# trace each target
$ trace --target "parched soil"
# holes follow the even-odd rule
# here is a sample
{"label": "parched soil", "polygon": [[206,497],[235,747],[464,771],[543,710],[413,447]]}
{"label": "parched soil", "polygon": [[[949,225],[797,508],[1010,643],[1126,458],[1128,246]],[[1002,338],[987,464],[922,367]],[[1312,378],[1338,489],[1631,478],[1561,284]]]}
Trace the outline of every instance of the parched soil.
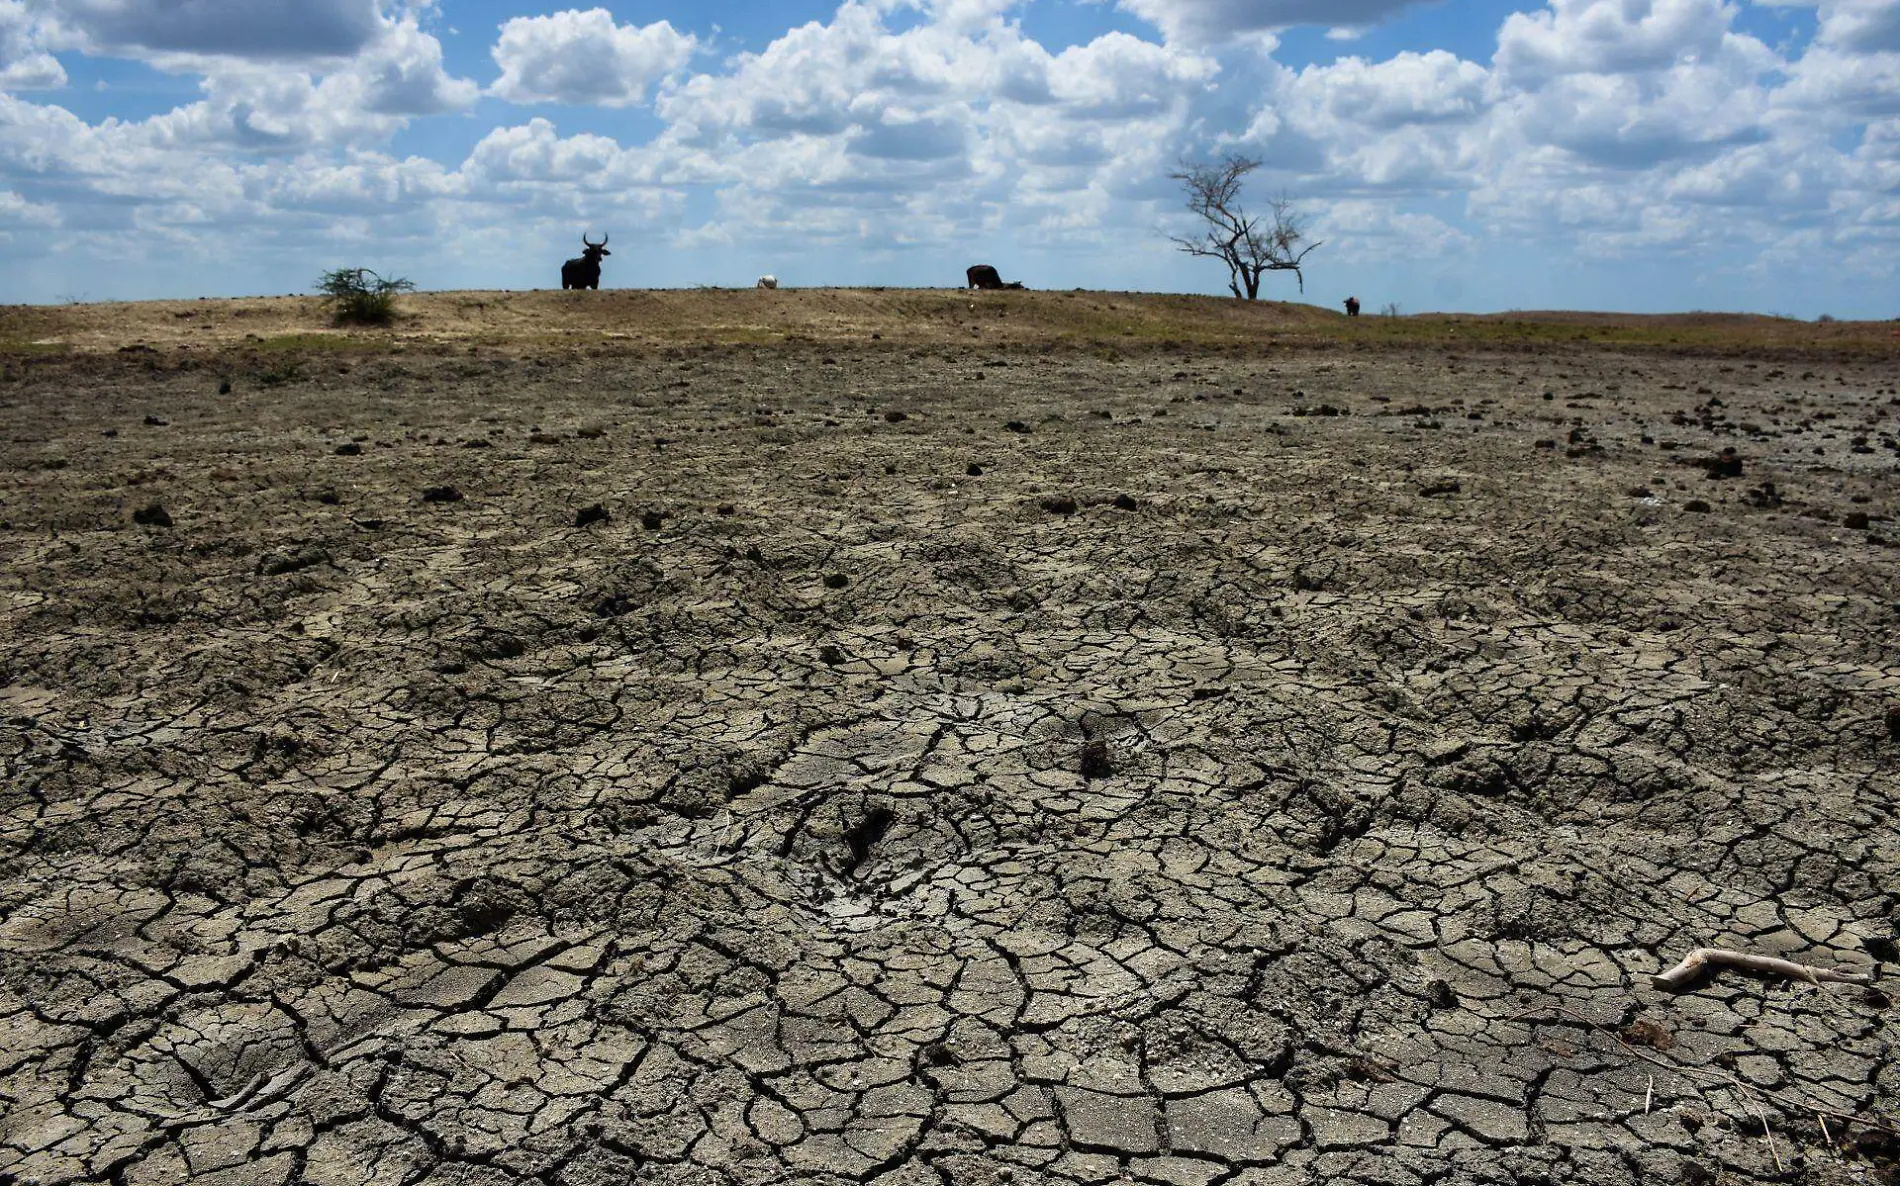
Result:
{"label": "parched soil", "polygon": [[[6,361],[0,412],[0,1180],[28,1183],[1164,1183],[1869,1183],[1891,1180],[1900,1143],[1900,1016],[1890,995],[1900,904],[1900,375],[1889,357],[1782,361],[1588,349],[1086,350],[874,343],[415,355],[322,351],[218,362],[174,348]],[[1650,978],[1705,945],[1876,975],[1865,988],[1719,971],[1677,994]]]}

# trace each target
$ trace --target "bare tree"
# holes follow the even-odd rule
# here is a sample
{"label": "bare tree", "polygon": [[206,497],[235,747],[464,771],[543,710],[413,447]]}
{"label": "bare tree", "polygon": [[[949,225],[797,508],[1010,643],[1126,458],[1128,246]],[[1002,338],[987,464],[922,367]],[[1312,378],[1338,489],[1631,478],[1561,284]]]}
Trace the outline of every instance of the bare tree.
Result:
{"label": "bare tree", "polygon": [[1300,217],[1285,194],[1270,201],[1271,222],[1263,226],[1261,216],[1249,215],[1240,204],[1243,179],[1262,164],[1259,160],[1232,153],[1214,165],[1186,161],[1169,177],[1180,182],[1187,194],[1187,208],[1206,222],[1206,229],[1199,237],[1169,236],[1185,254],[1221,259],[1230,270],[1230,289],[1236,297],[1256,301],[1262,276],[1269,271],[1293,271],[1304,293],[1302,261],[1320,242],[1302,245],[1306,234]]}

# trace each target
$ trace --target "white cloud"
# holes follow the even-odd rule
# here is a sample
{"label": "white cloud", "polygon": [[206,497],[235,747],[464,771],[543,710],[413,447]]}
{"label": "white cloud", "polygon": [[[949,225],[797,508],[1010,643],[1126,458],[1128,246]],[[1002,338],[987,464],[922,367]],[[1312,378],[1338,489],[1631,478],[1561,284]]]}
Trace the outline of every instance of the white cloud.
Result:
{"label": "white cloud", "polygon": [[67,76],[60,62],[43,48],[43,29],[21,0],[0,0],[0,90],[11,91],[60,88],[66,84]]}
{"label": "white cloud", "polygon": [[153,118],[143,125],[160,143],[207,148],[227,146],[252,152],[286,154],[383,142],[413,117],[463,109],[475,101],[480,91],[474,83],[449,77],[444,70],[440,45],[433,36],[420,31],[411,19],[388,27],[376,42],[340,68],[321,75],[258,62],[224,59],[204,64],[207,73],[200,84],[207,98]]}
{"label": "white cloud", "polygon": [[601,7],[586,11],[568,10],[545,16],[512,18],[501,26],[500,39],[491,53],[503,72],[490,91],[516,103],[552,102],[616,107],[642,103],[656,82],[684,67],[700,44],[694,36],[678,32],[667,20],[640,27],[616,24],[611,13]]}
{"label": "white cloud", "polygon": [[1433,215],[1406,211],[1391,201],[1351,199],[1329,203],[1309,227],[1309,241],[1323,241],[1324,249],[1356,261],[1378,261],[1434,259],[1466,254],[1476,246],[1475,238]]}
{"label": "white cloud", "polygon": [[1326,131],[1348,123],[1380,130],[1418,124],[1467,122],[1480,116],[1487,107],[1486,90],[1489,74],[1483,67],[1439,49],[1422,54],[1406,51],[1377,64],[1352,56],[1326,66],[1309,66],[1289,81],[1284,99],[1305,126],[1326,125]]}
{"label": "white cloud", "polygon": [[0,228],[56,228],[62,223],[58,211],[54,206],[29,202],[19,194],[11,191],[0,190]]}
{"label": "white cloud", "polygon": [[1508,15],[1501,30],[1495,63],[1504,82],[1528,87],[1553,76],[1577,73],[1626,73],[1660,70],[1682,61],[1707,58],[1722,52],[1736,9],[1720,0],[1551,0],[1549,10]]}
{"label": "white cloud", "polygon": [[[1408,259],[1497,260],[1501,243],[1561,261],[1707,253],[1745,267],[1798,240],[1833,266],[1850,256],[1870,275],[1900,258],[1900,56],[1882,48],[1887,8],[1861,0],[1822,0],[1814,44],[1778,52],[1736,31],[1737,6],[1712,0],[1562,0],[1500,22],[1496,55],[1477,62],[1440,50],[1340,57],[1292,71],[1263,53],[1272,30],[1311,14],[1299,4],[1141,0],[1167,39],[1115,32],[1051,53],[1012,16],[1020,0],[845,0],[830,18],[790,29],[761,49],[714,62],[695,39],[665,24],[621,25],[601,9],[511,20],[494,46],[498,97],[619,107],[651,100],[657,131],[638,139],[562,131],[547,118],[488,128],[464,159],[386,156],[391,137],[420,117],[470,108],[480,88],[446,73],[441,46],[408,7],[385,4],[351,53],[278,63],[258,40],[120,49],[199,80],[199,98],[149,119],[85,121],[57,106],[0,93],[0,233],[13,233],[0,272],[49,226],[73,256],[220,258],[234,239],[275,243],[296,256],[404,244],[427,260],[456,243],[476,275],[528,239],[568,252],[582,225],[657,245],[772,254],[795,244],[808,260],[933,259],[1028,248],[1071,259],[1089,277],[1154,256],[1154,283],[1197,283],[1200,271],[1171,261],[1157,227],[1178,216],[1179,194],[1166,175],[1180,156],[1240,149],[1266,158],[1251,195],[1293,191],[1327,243],[1312,263],[1396,267]],[[71,46],[102,53],[101,30],[129,36],[130,6],[88,0],[92,31],[49,24],[52,0],[0,0],[0,72]],[[1370,3],[1327,7],[1321,26],[1356,27],[1400,6]],[[616,258],[629,282],[652,282],[633,257]]]}
{"label": "white cloud", "polygon": [[1900,4],[1890,0],[1824,0],[1819,7],[1820,21],[1816,39],[1819,44],[1842,52],[1865,53],[1900,52]]}
{"label": "white cloud", "polygon": [[509,185],[517,183],[552,184],[597,189],[616,188],[652,180],[640,175],[634,155],[610,138],[587,133],[562,139],[552,122],[537,117],[525,125],[495,129],[485,136],[471,152],[462,170],[477,184]]}
{"label": "white cloud", "polygon": [[1808,118],[1819,117],[1833,124],[1900,115],[1900,53],[1886,52],[1867,54],[1841,52],[1827,46],[1812,49],[1790,68],[1791,81],[1774,95],[1778,105],[1802,110]]}

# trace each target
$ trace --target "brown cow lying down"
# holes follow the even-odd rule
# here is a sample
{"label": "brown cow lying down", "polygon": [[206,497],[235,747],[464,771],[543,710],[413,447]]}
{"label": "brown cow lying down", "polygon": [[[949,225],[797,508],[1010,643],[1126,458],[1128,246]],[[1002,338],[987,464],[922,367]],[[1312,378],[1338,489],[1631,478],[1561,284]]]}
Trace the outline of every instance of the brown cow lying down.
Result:
{"label": "brown cow lying down", "polygon": [[971,289],[1000,290],[1007,289],[1020,290],[1026,287],[1020,282],[1003,282],[994,266],[986,264],[970,266],[966,271],[967,287]]}

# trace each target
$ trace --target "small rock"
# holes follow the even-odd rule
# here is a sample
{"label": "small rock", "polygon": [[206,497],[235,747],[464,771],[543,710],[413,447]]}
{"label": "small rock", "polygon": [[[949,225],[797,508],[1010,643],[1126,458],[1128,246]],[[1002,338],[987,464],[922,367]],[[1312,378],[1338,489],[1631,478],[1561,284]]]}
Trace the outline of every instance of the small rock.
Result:
{"label": "small rock", "polygon": [[1743,461],[1732,446],[1724,449],[1716,457],[1704,459],[1695,463],[1705,470],[1708,478],[1716,480],[1742,476],[1743,470]]}
{"label": "small rock", "polygon": [[1056,496],[1043,499],[1040,503],[1041,508],[1047,512],[1066,516],[1075,514],[1079,506],[1074,499],[1066,496]]}
{"label": "small rock", "polygon": [[819,648],[819,660],[827,666],[837,666],[842,664],[846,661],[846,657],[840,648],[833,644],[825,644]]}
{"label": "small rock", "polygon": [[168,528],[173,527],[173,520],[162,504],[155,502],[144,508],[134,511],[132,516],[134,524]]}
{"label": "small rock", "polygon": [[354,442],[347,442],[337,446],[333,452],[338,456],[356,456],[362,454],[362,449],[360,445]]}
{"label": "small rock", "polygon": [[1132,511],[1137,510],[1139,505],[1135,499],[1126,493],[1121,493],[1116,496],[1112,504],[1115,508],[1126,511]]}
{"label": "small rock", "polygon": [[1007,431],[1020,434],[1027,434],[1031,432],[1030,426],[1023,422],[1018,420],[1013,420],[1006,423],[1004,427]]}
{"label": "small rock", "polygon": [[162,417],[155,415],[146,415],[143,422],[146,426],[156,426],[160,427],[169,425],[169,421]]}
{"label": "small rock", "polygon": [[984,470],[979,464],[971,463],[966,467],[966,474],[971,477],[982,476]]}
{"label": "small rock", "polygon": [[221,381],[218,388],[218,395],[227,395],[231,393],[232,387],[231,382],[227,379]]}
{"label": "small rock", "polygon": [[722,503],[716,509],[716,513],[721,516],[731,516],[736,514],[736,505],[729,503]]}
{"label": "small rock", "polygon": [[1708,513],[1712,508],[1707,502],[1699,499],[1694,499],[1685,503],[1683,508],[1686,513]]}
{"label": "small rock", "polygon": [[1084,778],[1091,781],[1108,777],[1115,772],[1109,748],[1103,739],[1089,739],[1083,746],[1080,759],[1080,772]]}
{"label": "small rock", "polygon": [[641,523],[646,530],[654,531],[662,529],[664,517],[660,512],[648,511],[642,514]]}
{"label": "small rock", "polygon": [[843,573],[829,573],[823,579],[824,586],[830,589],[843,589],[848,583],[848,576]]}
{"label": "small rock", "polygon": [[452,503],[461,501],[464,497],[463,493],[451,484],[426,488],[421,495],[422,501],[426,503]]}
{"label": "small rock", "polygon": [[884,413],[884,418],[887,423],[899,423],[905,421],[909,418],[907,413],[900,410],[889,410]]}
{"label": "small rock", "polygon": [[1871,522],[1869,514],[1864,512],[1850,512],[1843,518],[1843,526],[1849,529],[1865,531],[1870,528]]}
{"label": "small rock", "polygon": [[600,504],[593,504],[577,511],[575,519],[575,527],[584,528],[597,523],[604,523],[610,521],[610,513]]}
{"label": "small rock", "polygon": [[1446,480],[1429,485],[1420,489],[1420,496],[1429,498],[1446,496],[1461,493],[1461,484],[1455,480]]}
{"label": "small rock", "polygon": [[1900,741],[1900,704],[1896,704],[1888,709],[1885,715],[1884,722],[1889,738],[1896,741]]}

